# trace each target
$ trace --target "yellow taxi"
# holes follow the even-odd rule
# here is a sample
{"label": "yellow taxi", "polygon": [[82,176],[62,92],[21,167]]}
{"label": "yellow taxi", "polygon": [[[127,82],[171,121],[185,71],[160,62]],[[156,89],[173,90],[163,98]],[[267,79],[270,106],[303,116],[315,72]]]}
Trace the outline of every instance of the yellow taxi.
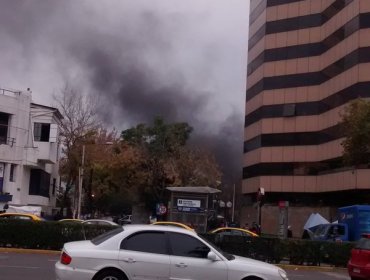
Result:
{"label": "yellow taxi", "polygon": [[230,227],[221,227],[211,231],[209,232],[212,234],[229,235],[238,236],[257,237],[258,237],[258,234],[246,229]]}
{"label": "yellow taxi", "polygon": [[182,228],[193,231],[195,230],[190,227],[182,223],[176,222],[164,221],[160,221],[158,222],[154,222],[153,225],[158,225],[169,226],[173,226]]}
{"label": "yellow taxi", "polygon": [[43,219],[38,216],[34,215],[35,214],[17,213],[3,213],[1,214],[0,215],[0,220],[21,220],[38,221],[43,221]]}

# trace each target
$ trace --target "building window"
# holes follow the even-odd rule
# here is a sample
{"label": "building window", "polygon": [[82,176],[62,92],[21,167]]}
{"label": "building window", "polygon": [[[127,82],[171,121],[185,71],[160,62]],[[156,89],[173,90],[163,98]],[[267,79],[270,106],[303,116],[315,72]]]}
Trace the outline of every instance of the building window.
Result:
{"label": "building window", "polygon": [[50,124],[48,123],[34,123],[34,139],[35,141],[44,142],[49,142],[50,130]]}
{"label": "building window", "polygon": [[7,143],[8,133],[9,119],[9,115],[5,113],[0,113],[0,144],[5,144]]}
{"label": "building window", "polygon": [[16,178],[16,167],[18,167],[14,164],[11,164],[10,167],[9,181],[11,182],[15,182]]}
{"label": "building window", "polygon": [[31,171],[30,178],[29,191],[29,195],[37,195],[45,197],[49,197],[50,179],[51,178],[50,174],[40,169],[32,169]]}
{"label": "building window", "polygon": [[56,185],[56,178],[53,178],[52,191],[52,195],[55,195]]}
{"label": "building window", "polygon": [[296,115],[296,108],[295,104],[284,104],[283,111],[283,117],[291,117]]}

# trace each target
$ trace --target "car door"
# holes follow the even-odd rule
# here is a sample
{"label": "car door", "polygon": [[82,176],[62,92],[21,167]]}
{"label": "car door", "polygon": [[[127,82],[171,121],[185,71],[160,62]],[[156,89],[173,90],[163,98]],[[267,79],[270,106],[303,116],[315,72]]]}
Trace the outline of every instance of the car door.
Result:
{"label": "car door", "polygon": [[170,256],[171,265],[170,270],[170,280],[203,280],[207,279],[218,280],[223,280],[227,279],[227,266],[224,260],[215,261],[209,260],[207,256],[211,249],[204,243],[200,240],[192,236],[184,234],[171,232],[169,233],[171,255]]}
{"label": "car door", "polygon": [[161,231],[142,231],[129,236],[121,242],[121,248],[119,254],[119,263],[123,270],[130,275],[130,279],[135,280],[148,280],[152,279],[161,280],[169,280],[170,260],[168,250],[168,244],[166,234]]}

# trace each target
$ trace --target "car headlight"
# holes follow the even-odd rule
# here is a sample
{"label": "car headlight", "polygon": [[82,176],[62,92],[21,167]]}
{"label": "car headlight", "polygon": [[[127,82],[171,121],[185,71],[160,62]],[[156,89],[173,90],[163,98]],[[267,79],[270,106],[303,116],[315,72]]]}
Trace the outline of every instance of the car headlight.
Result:
{"label": "car headlight", "polygon": [[279,270],[281,269],[278,270],[280,275],[283,280],[289,280],[287,274],[284,270]]}

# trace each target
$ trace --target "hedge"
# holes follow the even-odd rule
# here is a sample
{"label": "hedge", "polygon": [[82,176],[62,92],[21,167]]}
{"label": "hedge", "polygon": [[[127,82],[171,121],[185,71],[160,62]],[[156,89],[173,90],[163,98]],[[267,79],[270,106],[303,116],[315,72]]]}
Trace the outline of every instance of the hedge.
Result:
{"label": "hedge", "polygon": [[[224,251],[229,253],[252,258],[272,263],[289,262],[290,264],[305,265],[316,265],[327,264],[335,266],[346,266],[354,243],[346,242],[341,243],[331,242],[322,242],[305,240],[291,239],[282,240],[277,238],[268,238],[264,237],[252,238],[237,236],[224,236],[222,240],[215,240],[215,235],[205,234],[204,237],[214,243]],[[0,220],[0,247],[7,247],[33,249],[60,250],[66,242],[81,240],[89,240],[115,227],[107,226],[84,225],[76,223],[40,222]]]}
{"label": "hedge", "polygon": [[214,240],[214,235],[205,235],[203,236],[227,253],[248,257],[276,264],[286,260],[289,264],[302,265],[310,265],[315,266],[323,264],[339,267],[345,267],[347,264],[350,257],[350,253],[355,244],[352,242],[330,242],[295,239],[285,239],[260,237],[256,238],[237,236],[224,236],[223,241]]}
{"label": "hedge", "polygon": [[77,223],[42,222],[4,220],[0,222],[0,247],[24,248],[29,249],[59,250],[63,248],[63,244],[67,242],[80,240],[91,239],[115,227],[114,226],[92,225],[84,225]]}

